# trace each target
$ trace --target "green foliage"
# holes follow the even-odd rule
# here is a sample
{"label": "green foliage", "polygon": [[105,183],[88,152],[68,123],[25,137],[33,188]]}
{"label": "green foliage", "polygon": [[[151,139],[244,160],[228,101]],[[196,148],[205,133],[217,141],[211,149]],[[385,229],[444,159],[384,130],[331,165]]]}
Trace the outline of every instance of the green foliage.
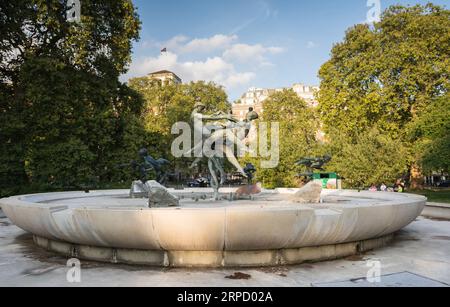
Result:
{"label": "green foliage", "polygon": [[66,13],[66,1],[58,0],[18,0],[16,1],[1,1],[0,6],[0,35],[1,39],[0,50],[1,57],[0,70],[2,78],[14,78],[17,72],[17,68],[25,61],[28,56],[37,57],[44,56],[61,59],[79,69],[110,78],[117,78],[120,73],[124,73],[131,60],[132,41],[138,39],[140,26],[139,20],[131,0],[83,0],[81,7],[81,23],[67,22]]}
{"label": "green foliage", "polygon": [[129,86],[136,91],[141,94],[145,101],[143,120],[146,132],[158,137],[151,140],[152,148],[149,148],[151,154],[171,160],[173,166],[181,171],[186,170],[189,165],[189,159],[174,159],[171,153],[171,146],[172,142],[176,136],[171,134],[171,128],[177,122],[182,122],[191,123],[190,117],[195,104],[196,99],[198,99],[207,106],[206,112],[229,111],[231,107],[227,101],[227,95],[221,87],[213,83],[206,83],[202,81],[179,85],[175,84],[168,84],[163,86],[159,83],[152,80],[147,77],[133,78],[129,82]]}
{"label": "green foliage", "polygon": [[424,172],[429,173],[433,171],[440,171],[447,174],[450,170],[450,95],[448,95],[434,100],[430,105],[425,108],[424,112],[409,125],[410,136],[410,140],[414,142],[414,154],[421,163]]}
{"label": "green foliage", "polygon": [[[376,127],[382,135],[387,135],[394,140],[408,140],[407,136],[409,123],[427,112],[427,106],[436,98],[444,96],[449,90],[450,60],[450,11],[440,7],[430,4],[423,6],[418,5],[410,7],[392,6],[385,11],[380,22],[373,25],[360,24],[348,29],[344,40],[333,47],[330,60],[320,68],[321,90],[318,96],[320,116],[326,133],[332,133],[335,128],[353,145],[354,140],[365,134],[371,134],[371,128]],[[357,175],[357,163],[349,164],[348,168],[354,168],[356,178],[351,178],[360,184],[363,176],[375,179],[372,174],[377,172],[378,164],[366,162],[372,167],[366,166],[366,174]],[[406,166],[411,166],[414,170],[417,160],[429,165],[428,161],[443,158],[439,152],[438,157],[422,158],[408,155],[402,159]],[[414,142],[406,142],[407,151],[413,154]],[[419,177],[421,173],[415,173],[412,178]],[[445,148],[443,144],[435,144],[440,148]],[[399,172],[404,168],[396,168]],[[353,157],[359,161],[364,160]]]}
{"label": "green foliage", "polygon": [[431,5],[408,7],[393,6],[386,10],[380,23],[376,23],[373,28],[367,25],[357,25],[347,31],[344,41],[333,46],[331,59],[322,66],[319,73],[321,80],[321,89],[319,97],[321,117],[326,127],[339,127],[343,133],[359,132],[376,124],[383,130],[392,133],[399,133],[408,122],[428,105],[433,97],[437,97],[448,91],[449,86],[450,62],[450,11]]}
{"label": "green foliage", "polygon": [[[318,149],[318,144],[316,140],[316,134],[319,128],[318,124],[318,120],[314,109],[308,107],[305,101],[297,96],[293,90],[283,90],[285,91],[275,93],[263,102],[264,114],[263,112],[262,120],[269,123],[278,122],[280,129],[280,136],[279,140],[280,152],[280,161],[278,167],[271,169],[266,169],[260,168],[259,158],[252,161],[257,168],[257,180],[262,182],[266,188],[287,187],[294,187],[299,186],[295,176],[300,172],[295,167],[295,162],[302,157],[313,155]],[[269,148],[272,143],[269,142]]]}
{"label": "green foliage", "polygon": [[[46,188],[78,188],[83,186],[94,187],[102,183],[118,180],[116,165],[130,160],[145,141],[145,134],[136,132],[144,128],[139,126],[137,117],[140,113],[143,103],[139,97],[124,86],[117,82],[115,87],[110,86],[110,81],[73,68],[56,60],[40,58],[35,60],[29,60],[22,65],[17,89],[22,93],[15,102],[26,106],[22,115],[30,129],[24,139],[26,146],[26,170],[31,183]],[[131,133],[135,134],[132,138]]]}
{"label": "green foliage", "polygon": [[0,151],[0,195],[4,196],[26,191],[39,191],[61,189],[93,188],[123,180],[127,177],[125,171],[116,169],[117,164],[129,161],[146,141],[146,134],[139,120],[144,102],[137,93],[118,81],[118,77],[129,63],[132,40],[137,39],[140,24],[130,0],[117,0],[82,1],[82,23],[67,23],[65,13],[65,1],[19,0],[13,2],[9,1],[0,3],[0,78],[2,82],[0,100],[0,140],[2,144]]}
{"label": "green foliage", "polygon": [[363,188],[375,184],[393,184],[399,176],[407,172],[407,165],[408,151],[401,140],[392,138],[390,135],[381,132],[375,127],[370,129],[353,137],[347,137],[337,131],[333,131],[329,136],[332,140],[327,146],[333,157],[332,161],[326,166],[327,170],[336,172],[344,178],[344,182],[347,187],[356,188]]}
{"label": "green foliage", "polygon": [[0,86],[0,172],[0,196],[16,194],[19,192],[19,188],[28,182],[24,167],[25,163],[24,158],[24,136],[26,133],[26,125],[20,116],[14,116],[23,112],[23,107],[14,103],[13,99],[14,95],[12,87],[3,83]]}

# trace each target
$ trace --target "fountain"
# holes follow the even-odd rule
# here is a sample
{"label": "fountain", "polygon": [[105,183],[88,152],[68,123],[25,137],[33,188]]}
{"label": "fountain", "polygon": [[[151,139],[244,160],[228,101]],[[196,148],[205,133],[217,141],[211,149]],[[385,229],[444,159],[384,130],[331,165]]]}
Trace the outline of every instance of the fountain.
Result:
{"label": "fountain", "polygon": [[[150,159],[147,151],[142,150],[140,154],[145,164],[131,163],[134,168],[141,171],[141,178],[133,183],[131,190],[50,193],[16,196],[0,200],[3,211],[14,224],[32,234],[37,245],[50,251],[69,257],[115,263],[139,264],[169,267],[231,267],[274,266],[335,259],[359,253],[386,245],[393,237],[394,233],[411,223],[421,214],[426,202],[426,197],[397,193],[339,190],[321,190],[312,182],[302,189],[283,188],[272,190],[264,189],[251,181],[255,170],[253,165],[239,166],[234,156],[226,157],[245,177],[249,178],[247,186],[239,188],[220,188],[224,173],[218,157],[213,155],[207,159],[213,180],[212,188],[189,188],[182,190],[168,189],[156,181],[148,181],[145,171],[146,167],[157,167],[166,161]],[[226,115],[205,116],[201,114],[202,106],[197,104],[194,118],[231,119]],[[244,123],[233,122],[232,129],[239,127],[245,129],[256,115],[252,114]],[[157,179],[161,179],[165,176],[160,172]],[[218,131],[226,136],[229,131]]]}

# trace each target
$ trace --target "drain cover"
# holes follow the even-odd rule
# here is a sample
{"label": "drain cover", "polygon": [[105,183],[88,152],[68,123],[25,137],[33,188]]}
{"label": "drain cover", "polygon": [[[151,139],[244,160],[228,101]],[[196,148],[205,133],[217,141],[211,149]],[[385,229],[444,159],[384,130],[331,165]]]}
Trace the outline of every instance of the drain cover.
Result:
{"label": "drain cover", "polygon": [[364,278],[354,279],[343,281],[327,283],[321,283],[313,284],[314,287],[448,287],[449,285],[445,283],[438,281],[416,274],[409,272],[400,272],[381,276],[379,283],[371,283],[367,281],[365,277]]}

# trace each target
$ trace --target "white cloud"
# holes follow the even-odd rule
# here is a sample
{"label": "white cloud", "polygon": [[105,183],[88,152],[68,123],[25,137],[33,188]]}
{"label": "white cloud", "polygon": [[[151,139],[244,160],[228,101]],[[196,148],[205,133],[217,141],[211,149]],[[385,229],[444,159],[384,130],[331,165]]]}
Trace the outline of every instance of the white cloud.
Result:
{"label": "white cloud", "polygon": [[241,62],[254,61],[264,63],[268,63],[264,55],[271,54],[277,54],[283,52],[283,48],[277,47],[266,47],[260,44],[253,45],[243,44],[235,44],[230,48],[223,53],[223,57],[228,60],[236,60]]}
{"label": "white cloud", "polygon": [[229,75],[227,79],[226,79],[224,83],[227,87],[231,88],[247,84],[251,81],[256,77],[256,74],[252,72],[247,72],[245,73],[237,73]]}
{"label": "white cloud", "polygon": [[178,58],[175,54],[169,52],[157,57],[146,57],[134,59],[129,69],[129,72],[126,74],[125,79],[132,77],[144,76],[152,72],[161,70],[166,69],[172,69],[176,67]]}
{"label": "white cloud", "polygon": [[169,70],[174,72],[182,78],[184,82],[197,81],[202,80],[209,81],[213,81],[230,89],[239,86],[248,84],[256,75],[252,72],[237,72],[233,64],[226,61],[220,57],[210,57],[203,61],[191,61],[181,62],[176,54],[168,52],[157,57],[148,57],[136,59],[131,66],[128,74],[123,79],[127,79],[132,77],[143,76],[155,71],[162,70]]}
{"label": "white cloud", "polygon": [[166,42],[154,44],[150,41],[144,44],[148,46],[153,45],[154,49],[163,48],[167,48],[167,52],[163,53],[158,56],[143,56],[134,58],[128,73],[121,77],[124,81],[132,77],[144,76],[152,72],[162,70],[168,70],[172,71],[181,77],[184,82],[197,81],[201,80],[208,81],[213,81],[230,89],[246,86],[256,77],[256,71],[263,68],[275,66],[268,59],[269,55],[274,55],[283,52],[283,48],[272,46],[264,46],[260,44],[251,45],[238,42],[238,35],[228,35],[218,34],[207,38],[198,38],[192,39],[186,36],[181,35],[175,36]]}
{"label": "white cloud", "polygon": [[[188,37],[181,35],[179,35],[172,38],[160,46],[168,48],[170,50],[175,51],[173,50],[178,50],[180,46],[181,45],[185,44],[189,39]],[[165,46],[162,46],[163,45]]]}
{"label": "white cloud", "polygon": [[196,38],[192,40],[185,36],[180,35],[174,37],[165,43],[162,44],[163,47],[167,47],[169,51],[173,51],[179,53],[208,53],[219,50],[223,50],[229,47],[232,43],[239,38],[235,35],[228,35],[218,34],[208,38]]}
{"label": "white cloud", "polygon": [[213,58],[208,58],[204,61],[186,62],[182,63],[178,63],[178,68],[183,75],[190,80],[205,80],[219,82],[217,83],[223,82],[231,75],[235,73],[233,64],[228,63],[218,56]]}

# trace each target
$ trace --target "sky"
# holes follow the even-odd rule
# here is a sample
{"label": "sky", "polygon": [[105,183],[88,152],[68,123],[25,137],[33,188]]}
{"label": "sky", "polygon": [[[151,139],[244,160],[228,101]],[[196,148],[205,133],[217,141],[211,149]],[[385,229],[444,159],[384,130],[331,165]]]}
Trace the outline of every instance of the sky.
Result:
{"label": "sky", "polygon": [[[182,78],[184,82],[203,80],[216,82],[224,87],[231,101],[237,100],[249,87],[276,88],[290,86],[295,83],[303,83],[309,85],[319,85],[318,71],[321,65],[329,59],[332,45],[343,40],[346,29],[356,24],[370,22],[379,2],[381,11],[394,4],[410,5],[424,4],[430,1],[412,0],[133,0],[142,22],[142,28],[139,41],[134,44],[132,62],[128,73],[121,77],[123,81],[163,69],[171,70]],[[449,6],[450,0],[433,0],[434,4]],[[167,48],[167,53],[161,53],[162,48]]]}

